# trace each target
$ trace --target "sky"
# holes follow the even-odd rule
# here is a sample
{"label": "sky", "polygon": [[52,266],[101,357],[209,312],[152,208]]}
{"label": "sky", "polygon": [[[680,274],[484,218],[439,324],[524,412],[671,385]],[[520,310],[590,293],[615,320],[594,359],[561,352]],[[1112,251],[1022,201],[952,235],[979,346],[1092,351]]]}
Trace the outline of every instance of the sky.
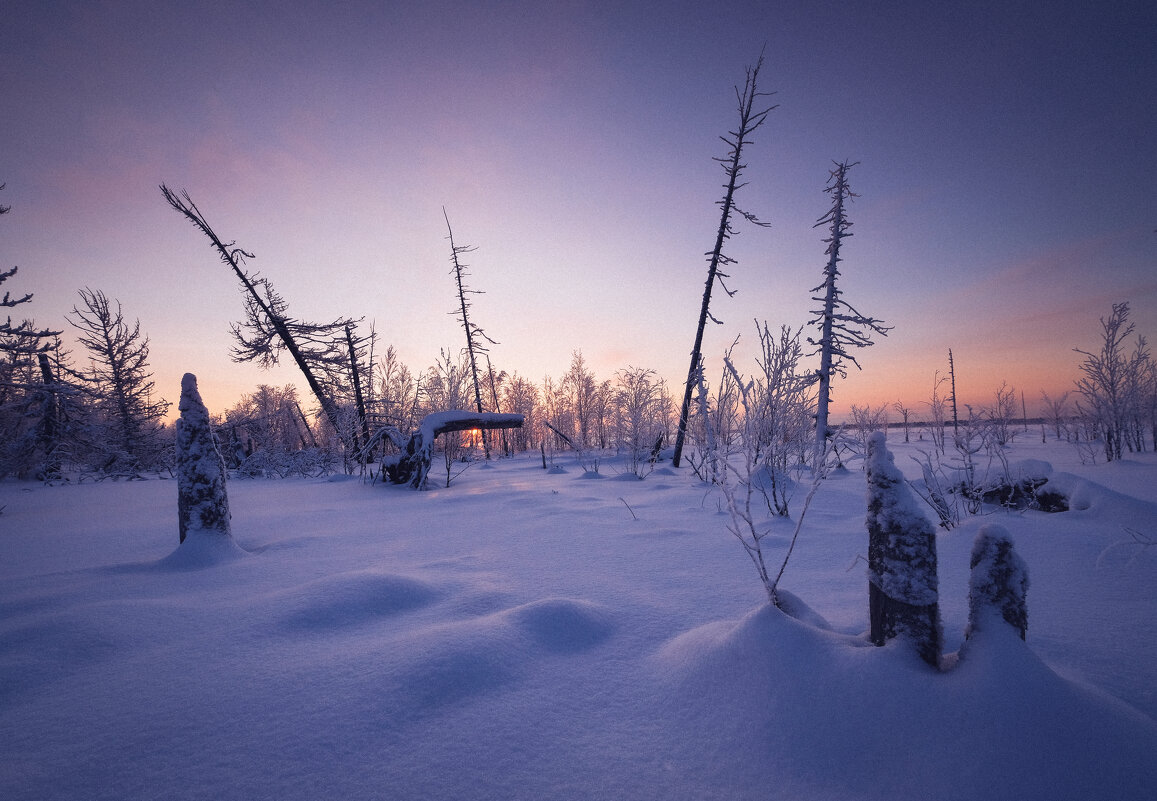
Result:
{"label": "sky", "polygon": [[53,2],[8,4],[0,16],[0,200],[13,209],[0,222],[0,266],[21,268],[3,289],[35,297],[18,312],[63,329],[82,288],[102,289],[149,335],[156,391],[176,405],[182,373],[194,372],[210,410],[219,413],[260,384],[306,386],[290,364],[270,371],[229,361],[230,326],[243,312],[238,284],[201,234],[164,203],[158,185],[187,190],[217,232],[257,256],[249,265],[271,281],[299,319],[363,318],[415,373],[462,347],[443,208],[469,254],[474,321],[499,343],[489,350],[494,366],[537,381],[564,373],[578,350],[601,380],[628,366],[653,368],[678,391],[686,374],[725,177],[718,163],[737,118],[735,88],[763,52],[759,85],[775,107],[744,153],[746,181],[736,201],[769,227],[742,224],[728,246],[733,298],[716,291],[704,349],[709,379],[719,374],[722,352],[739,335],[738,366],[750,370],[756,320],[796,328],[808,321],[824,265],[825,186],[834,161],[852,160],[852,238],[844,243],[841,288],[853,306],[894,326],[834,388],[834,417],[854,404],[923,406],[953,351],[960,401],[987,404],[1004,381],[1025,395],[1031,415],[1042,390],[1054,396],[1071,388],[1081,358],[1073,348],[1094,349],[1113,302],[1129,301],[1139,334],[1157,335],[1157,146],[1157,10],[1152,3],[534,2]]}

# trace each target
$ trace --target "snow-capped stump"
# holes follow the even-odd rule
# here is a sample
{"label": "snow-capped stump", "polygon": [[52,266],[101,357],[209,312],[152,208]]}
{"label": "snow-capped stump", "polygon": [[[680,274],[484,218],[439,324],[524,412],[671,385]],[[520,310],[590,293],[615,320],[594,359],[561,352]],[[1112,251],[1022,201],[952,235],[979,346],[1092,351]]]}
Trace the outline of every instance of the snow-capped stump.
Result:
{"label": "snow-capped stump", "polygon": [[869,536],[868,568],[869,590],[870,636],[874,644],[883,645],[890,639],[901,637],[909,641],[924,661],[935,667],[939,666],[941,643],[935,529],[922,513],[886,446],[883,433],[875,432],[868,441],[867,475],[868,493],[867,525]]}
{"label": "snow-capped stump", "polygon": [[969,606],[969,620],[965,634],[966,638],[989,625],[998,624],[1001,619],[1018,632],[1022,641],[1027,635],[1027,610],[1026,599],[1029,583],[1027,566],[1015,551],[1012,537],[1004,527],[994,524],[987,524],[980,529],[974,542],[970,559]]}
{"label": "snow-capped stump", "polygon": [[182,379],[182,389],[179,405],[180,417],[176,424],[179,536],[182,544],[190,532],[199,531],[231,538],[229,508],[226,487],[226,468],[213,436],[207,410],[200,397],[195,376],[187,372]]}

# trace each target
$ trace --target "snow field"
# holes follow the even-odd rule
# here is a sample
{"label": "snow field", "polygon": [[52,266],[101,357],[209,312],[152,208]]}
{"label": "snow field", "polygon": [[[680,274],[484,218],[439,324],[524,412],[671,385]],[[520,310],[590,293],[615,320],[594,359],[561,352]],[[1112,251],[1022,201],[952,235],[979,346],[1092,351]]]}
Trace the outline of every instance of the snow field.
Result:
{"label": "snow field", "polygon": [[[952,671],[935,673],[897,643],[881,649],[868,646],[864,475],[856,468],[833,476],[818,494],[783,582],[799,607],[794,618],[768,607],[753,567],[727,530],[721,499],[685,472],[661,468],[645,479],[589,480],[567,455],[555,457],[566,472],[543,472],[537,455],[470,468],[449,488],[422,492],[344,480],[231,481],[234,538],[244,553],[177,547],[175,481],[49,487],[0,483],[0,791],[3,798],[511,798],[1148,799],[1157,785],[1157,621],[1157,554],[1131,540],[1124,526],[1157,533],[1153,455],[1108,466],[1081,468],[1065,445],[1018,444],[1017,453],[1049,461],[1083,508],[1057,515],[996,512],[937,535],[945,650],[960,650],[967,616],[968,554],[979,526],[996,521],[1009,530],[1030,572],[1028,642],[986,629],[968,644]],[[893,442],[897,466],[908,472],[908,449]],[[787,542],[792,521],[769,520]]]}

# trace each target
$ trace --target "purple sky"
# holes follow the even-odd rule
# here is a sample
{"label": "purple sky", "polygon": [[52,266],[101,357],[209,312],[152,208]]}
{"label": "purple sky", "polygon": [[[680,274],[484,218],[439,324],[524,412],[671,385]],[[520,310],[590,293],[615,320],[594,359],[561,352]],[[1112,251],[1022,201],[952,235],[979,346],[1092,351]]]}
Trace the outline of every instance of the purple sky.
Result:
{"label": "purple sky", "polygon": [[218,412],[260,383],[305,385],[289,366],[269,373],[228,362],[228,326],[242,311],[236,283],[197,232],[164,204],[156,185],[187,189],[220,234],[246,248],[301,318],[365,317],[415,372],[434,363],[440,348],[460,349],[442,210],[446,206],[458,243],[471,244],[475,318],[495,340],[493,363],[537,381],[563,373],[579,348],[601,379],[628,365],[656,368],[677,387],[683,379],[718,216],[720,135],[735,125],[734,86],[767,43],[762,85],[779,105],[750,147],[740,205],[772,224],[768,230],[744,227],[731,246],[734,299],[717,294],[705,349],[713,377],[732,338],[754,339],[753,319],[795,326],[805,323],[824,262],[822,232],[811,227],[828,207],[823,190],[832,159],[861,161],[852,172],[854,237],[844,246],[844,296],[863,311],[896,325],[892,335],[861,355],[864,371],[835,386],[837,417],[853,402],[921,404],[953,348],[961,399],[985,403],[1004,379],[1033,400],[1071,387],[1079,358],[1071,348],[1096,346],[1099,319],[1115,301],[1130,300],[1140,333],[1157,334],[1157,146],[1157,12],[1152,3],[562,3],[190,2],[50,2],[8,4],[0,24],[0,201],[13,209],[0,223],[0,266],[22,268],[4,288],[36,295],[21,311],[58,327],[85,285],[117,298],[150,336],[158,391],[176,402],[182,372],[197,372],[207,405]]}

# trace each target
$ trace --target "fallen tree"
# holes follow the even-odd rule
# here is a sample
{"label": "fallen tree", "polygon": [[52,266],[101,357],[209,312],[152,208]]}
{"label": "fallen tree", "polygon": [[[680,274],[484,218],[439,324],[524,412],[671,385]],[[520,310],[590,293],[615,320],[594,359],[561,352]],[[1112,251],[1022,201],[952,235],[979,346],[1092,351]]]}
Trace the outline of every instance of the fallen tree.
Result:
{"label": "fallen tree", "polygon": [[423,419],[417,430],[407,438],[396,427],[386,426],[372,439],[371,444],[384,436],[388,438],[400,449],[399,453],[386,455],[382,461],[382,475],[395,484],[407,484],[415,489],[423,489],[432,463],[434,444],[438,435],[458,431],[521,428],[525,417],[520,414],[483,413],[464,411],[445,411],[430,414]]}

